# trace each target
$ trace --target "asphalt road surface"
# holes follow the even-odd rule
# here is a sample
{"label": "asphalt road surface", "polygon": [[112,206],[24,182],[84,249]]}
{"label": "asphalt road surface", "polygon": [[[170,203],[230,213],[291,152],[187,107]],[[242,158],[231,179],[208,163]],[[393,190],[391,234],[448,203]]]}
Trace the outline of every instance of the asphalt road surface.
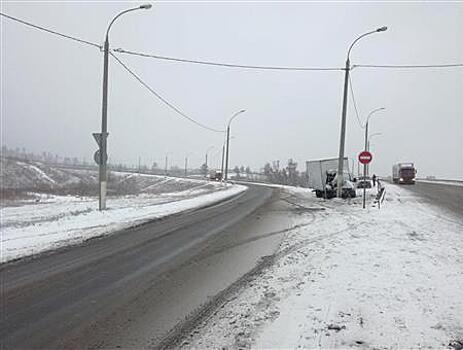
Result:
{"label": "asphalt road surface", "polygon": [[401,185],[405,188],[419,195],[430,203],[440,207],[441,208],[449,211],[458,216],[463,217],[463,186],[459,185],[449,185],[441,183],[423,182],[418,181],[413,185]]}
{"label": "asphalt road surface", "polygon": [[60,250],[51,254],[2,266],[0,270],[2,282],[2,314],[0,322],[1,349],[42,348],[73,348],[142,347],[153,346],[170,330],[189,313],[254,267],[259,259],[275,250],[280,239],[278,234],[263,235],[270,228],[280,228],[283,233],[286,223],[275,215],[268,215],[269,207],[275,203],[273,189],[253,186],[242,195],[216,205],[159,220],[100,239],[95,239],[78,246]]}

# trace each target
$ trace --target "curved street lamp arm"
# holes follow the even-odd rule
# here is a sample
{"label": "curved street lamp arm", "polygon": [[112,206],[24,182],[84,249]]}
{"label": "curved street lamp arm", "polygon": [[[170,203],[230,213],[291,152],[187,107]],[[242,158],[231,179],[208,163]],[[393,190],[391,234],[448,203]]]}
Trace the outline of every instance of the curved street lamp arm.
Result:
{"label": "curved street lamp arm", "polygon": [[384,26],[372,31],[368,32],[361,35],[353,41],[348,50],[347,59],[348,60],[350,60],[350,53],[353,47],[358,41],[364,37],[378,32],[382,32],[387,30],[387,28],[388,27]]}
{"label": "curved street lamp arm", "polygon": [[125,10],[116,15],[112,20],[108,26],[105,37],[107,41],[109,34],[109,32],[114,22],[121,16],[126,13],[137,10],[142,9],[147,9],[151,8],[151,4],[144,4],[146,5],[141,5],[136,7]]}
{"label": "curved street lamp arm", "polygon": [[374,110],[370,112],[368,116],[364,127],[368,124],[370,117],[375,113],[379,111],[387,109],[384,107],[379,107],[381,108],[374,109]]}
{"label": "curved street lamp arm", "polygon": [[235,113],[230,119],[228,123],[228,127],[230,127],[230,125],[234,118],[235,118],[240,114],[245,112],[247,110],[242,109],[244,110],[241,110]]}

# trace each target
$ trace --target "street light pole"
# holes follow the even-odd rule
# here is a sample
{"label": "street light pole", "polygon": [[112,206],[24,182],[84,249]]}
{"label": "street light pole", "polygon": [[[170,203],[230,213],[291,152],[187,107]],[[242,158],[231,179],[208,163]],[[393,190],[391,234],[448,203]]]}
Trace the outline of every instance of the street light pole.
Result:
{"label": "street light pole", "polygon": [[339,155],[338,161],[337,182],[337,196],[340,197],[342,196],[343,172],[344,171],[343,167],[343,163],[345,151],[345,141],[346,119],[347,110],[348,96],[349,76],[351,67],[350,66],[350,53],[353,47],[358,41],[364,37],[374,33],[386,31],[387,27],[383,26],[373,31],[365,33],[361,35],[353,41],[348,50],[345,69],[345,75],[343,97],[342,113],[341,126],[340,138]]}
{"label": "street light pole", "polygon": [[226,153],[225,172],[225,181],[229,180],[228,179],[228,175],[229,157],[229,150],[230,130],[230,125],[234,118],[241,114],[245,112],[245,110],[241,110],[237,112],[230,118],[230,119],[227,126],[226,143]]}
{"label": "street light pole", "polygon": [[150,4],[145,4],[140,6],[122,11],[112,19],[107,29],[105,37],[104,48],[103,86],[102,109],[102,119],[101,134],[96,137],[99,144],[99,211],[106,210],[107,177],[107,139],[108,135],[107,128],[107,112],[108,90],[108,72],[109,50],[109,33],[112,26],[116,19],[126,13],[142,9],[149,9],[153,6]]}
{"label": "street light pole", "polygon": [[224,175],[224,167],[225,151],[225,141],[222,147],[222,151],[221,164],[221,169],[222,179]]}
{"label": "street light pole", "polygon": [[[368,164],[364,163],[363,168],[363,209],[365,209],[366,205],[366,177],[367,165]],[[366,124],[365,131],[365,143],[364,150],[367,151],[367,147],[368,129],[368,119]]]}
{"label": "street light pole", "polygon": [[213,149],[214,147],[214,145],[210,146],[206,151],[205,156],[205,163],[207,169],[208,163],[208,155],[209,151]]}
{"label": "street light pole", "polygon": [[[369,121],[372,115],[373,115],[377,112],[386,109],[383,107],[375,109],[374,110],[370,112],[367,118],[365,126],[365,139],[364,150],[368,152],[368,143],[369,143],[368,139],[368,135]],[[367,164],[364,164],[363,175],[363,209],[365,209],[366,205],[366,184],[367,178],[366,180],[367,172]]]}
{"label": "street light pole", "polygon": [[168,171],[168,154],[166,154],[165,159],[165,175],[167,175]]}
{"label": "street light pole", "polygon": [[[367,149],[365,150],[370,151],[370,141],[374,136],[378,136],[383,134],[381,133],[376,133],[369,135],[367,143]],[[367,164],[367,176],[369,176],[369,168],[370,164]]]}

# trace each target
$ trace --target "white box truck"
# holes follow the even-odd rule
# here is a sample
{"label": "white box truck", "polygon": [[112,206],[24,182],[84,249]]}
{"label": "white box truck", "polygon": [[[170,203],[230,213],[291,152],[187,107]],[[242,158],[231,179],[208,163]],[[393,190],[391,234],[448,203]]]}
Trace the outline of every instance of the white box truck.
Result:
{"label": "white box truck", "polygon": [[[308,182],[308,186],[313,189],[318,198],[331,198],[336,197],[337,183],[338,158],[332,158],[328,159],[324,159],[308,161],[306,163]],[[352,182],[352,177],[349,171],[348,158],[344,157],[344,169],[342,198],[356,197],[355,187]]]}

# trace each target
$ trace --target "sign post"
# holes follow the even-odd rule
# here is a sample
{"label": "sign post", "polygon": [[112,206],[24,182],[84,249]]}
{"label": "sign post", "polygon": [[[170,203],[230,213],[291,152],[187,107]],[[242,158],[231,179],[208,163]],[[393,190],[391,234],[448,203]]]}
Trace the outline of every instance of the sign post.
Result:
{"label": "sign post", "polygon": [[[106,151],[106,146],[107,138],[109,134],[106,132],[104,133],[94,133],[92,134],[99,147],[94,156],[94,160],[99,167],[99,210],[106,210],[107,174],[107,161],[108,157]],[[105,120],[105,105],[104,107],[103,115],[103,120]],[[105,125],[102,129],[106,129]],[[103,106],[105,103],[103,101]],[[105,99],[105,97],[102,98]]]}
{"label": "sign post", "polygon": [[367,164],[371,163],[372,158],[372,154],[368,151],[363,151],[359,154],[358,158],[359,162],[363,164],[364,165],[363,178],[363,209],[365,209],[366,205],[366,180],[367,182],[366,176],[366,172]]}

